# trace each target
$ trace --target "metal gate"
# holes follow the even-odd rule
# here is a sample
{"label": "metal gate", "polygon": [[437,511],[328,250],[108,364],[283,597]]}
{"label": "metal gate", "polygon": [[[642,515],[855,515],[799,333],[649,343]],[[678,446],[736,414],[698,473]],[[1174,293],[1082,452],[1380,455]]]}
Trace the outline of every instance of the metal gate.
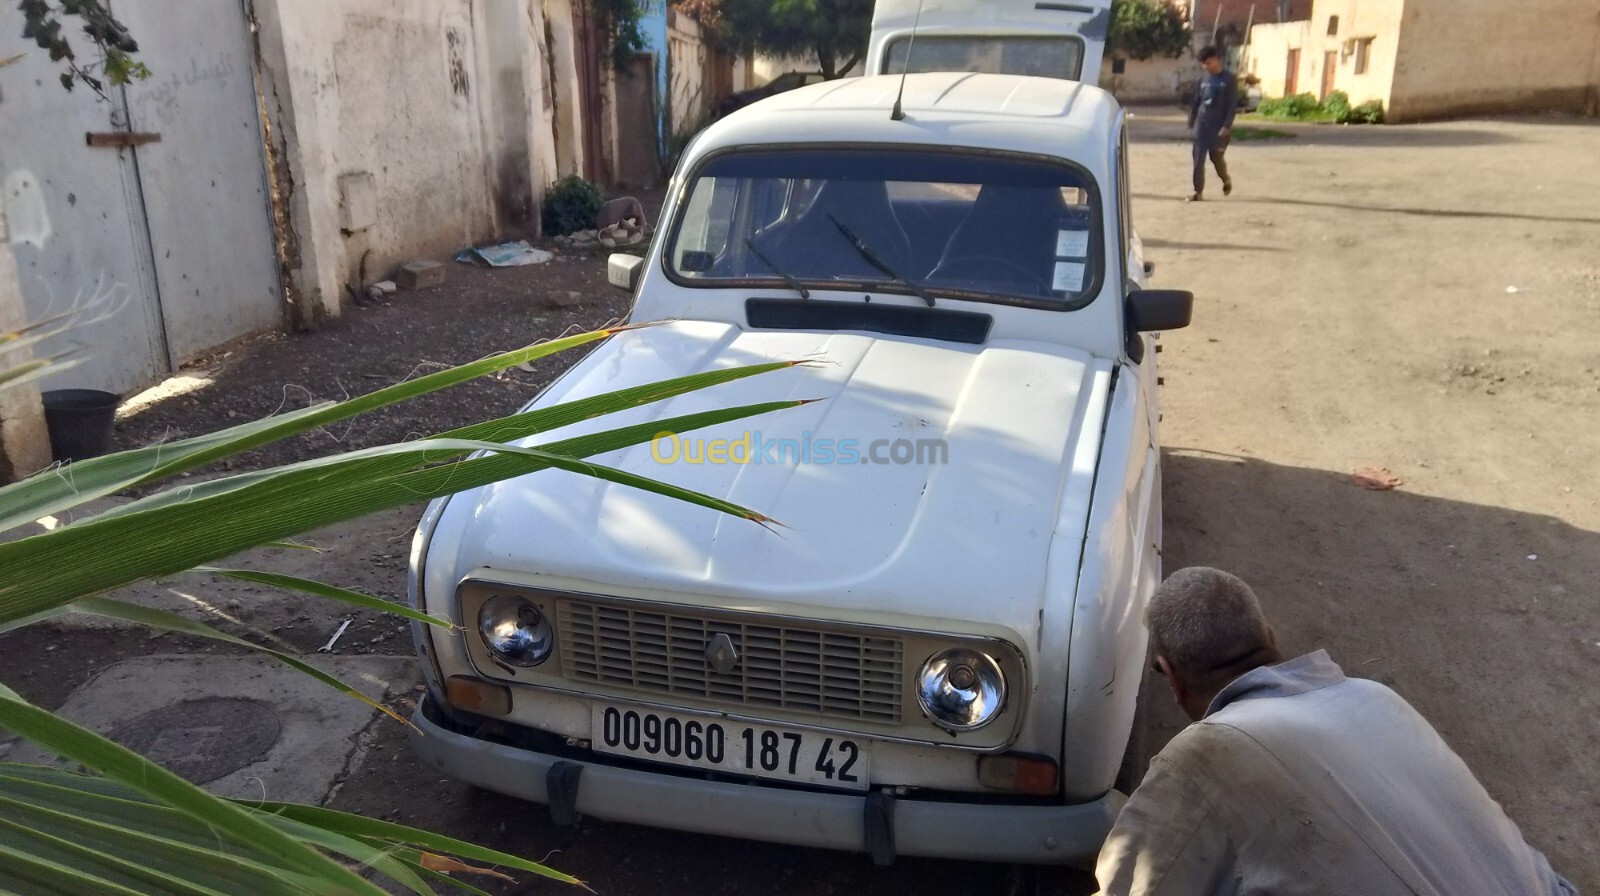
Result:
{"label": "metal gate", "polygon": [[241,0],[206,0],[185,5],[178,16],[165,4],[119,4],[117,13],[138,41],[153,77],[122,89],[109,88],[106,102],[81,85],[66,93],[45,53],[14,38],[23,28],[15,3],[0,4],[0,56],[26,51],[24,58],[0,71],[0,173],[27,314],[35,320],[78,309],[82,323],[41,350],[50,354],[78,344],[85,361],[47,381],[45,387],[81,386],[122,393],[161,379],[183,361],[238,336],[282,325],[284,308],[270,214],[255,80],[253,44]]}

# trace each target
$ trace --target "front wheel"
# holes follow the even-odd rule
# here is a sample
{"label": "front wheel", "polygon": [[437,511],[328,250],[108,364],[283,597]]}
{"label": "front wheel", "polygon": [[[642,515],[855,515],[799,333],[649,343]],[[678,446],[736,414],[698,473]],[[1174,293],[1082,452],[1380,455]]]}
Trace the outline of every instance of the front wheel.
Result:
{"label": "front wheel", "polygon": [[1146,707],[1148,702],[1141,693],[1136,700],[1136,706],[1128,741],[1113,788],[1126,795],[1131,795],[1142,780],[1148,768],[1149,760],[1147,745],[1147,718]]}

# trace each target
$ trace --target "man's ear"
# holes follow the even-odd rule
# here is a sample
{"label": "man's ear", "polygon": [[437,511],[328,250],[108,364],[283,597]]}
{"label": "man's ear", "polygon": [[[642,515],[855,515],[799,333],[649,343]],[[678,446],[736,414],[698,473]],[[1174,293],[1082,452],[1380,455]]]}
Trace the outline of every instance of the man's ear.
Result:
{"label": "man's ear", "polygon": [[1184,698],[1186,690],[1180,681],[1171,663],[1163,656],[1157,654],[1154,661],[1155,668],[1167,682],[1176,700],[1181,704]]}

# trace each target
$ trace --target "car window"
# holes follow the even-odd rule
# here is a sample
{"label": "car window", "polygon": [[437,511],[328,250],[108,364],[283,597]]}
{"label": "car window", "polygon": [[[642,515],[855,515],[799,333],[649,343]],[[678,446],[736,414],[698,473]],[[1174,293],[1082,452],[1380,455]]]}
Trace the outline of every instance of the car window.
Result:
{"label": "car window", "polygon": [[686,225],[679,232],[673,248],[673,263],[675,268],[686,271],[703,270],[710,265],[710,260],[725,254],[728,244],[728,237],[738,185],[736,180],[711,177],[704,180],[690,197],[684,218]]}
{"label": "car window", "polygon": [[1101,277],[1099,190],[1086,173],[1072,165],[1030,157],[908,150],[830,149],[826,151],[748,150],[713,157],[694,173],[668,239],[669,272],[676,281],[697,286],[784,285],[786,276],[819,288],[860,288],[912,294],[921,286],[938,295],[996,301],[1026,300],[1063,308],[1080,307],[1092,299]]}
{"label": "car window", "polygon": [[772,83],[775,92],[781,92],[794,89],[802,85],[802,80],[803,76],[797,73],[787,73],[776,78]]}
{"label": "car window", "polygon": [[900,74],[906,71],[908,51],[911,55],[910,72],[973,72],[1024,75],[1076,80],[1080,76],[1084,52],[1082,38],[1066,35],[1036,36],[1012,35],[936,35],[920,34],[913,43],[909,36],[898,38],[889,44],[885,58],[883,74]]}

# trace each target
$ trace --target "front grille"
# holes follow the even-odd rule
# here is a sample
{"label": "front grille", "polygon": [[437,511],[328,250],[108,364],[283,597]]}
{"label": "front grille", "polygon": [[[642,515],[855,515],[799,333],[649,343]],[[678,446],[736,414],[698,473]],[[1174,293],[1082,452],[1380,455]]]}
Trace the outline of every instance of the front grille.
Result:
{"label": "front grille", "polygon": [[[751,707],[764,707],[830,718],[897,725],[901,721],[902,645],[899,638],[813,628],[786,619],[779,624],[704,616],[679,608],[642,608],[563,598],[557,608],[559,646],[565,675],[570,679],[663,694],[693,697]],[[707,646],[720,633],[731,637],[739,660],[726,675],[714,671],[706,656]]]}

